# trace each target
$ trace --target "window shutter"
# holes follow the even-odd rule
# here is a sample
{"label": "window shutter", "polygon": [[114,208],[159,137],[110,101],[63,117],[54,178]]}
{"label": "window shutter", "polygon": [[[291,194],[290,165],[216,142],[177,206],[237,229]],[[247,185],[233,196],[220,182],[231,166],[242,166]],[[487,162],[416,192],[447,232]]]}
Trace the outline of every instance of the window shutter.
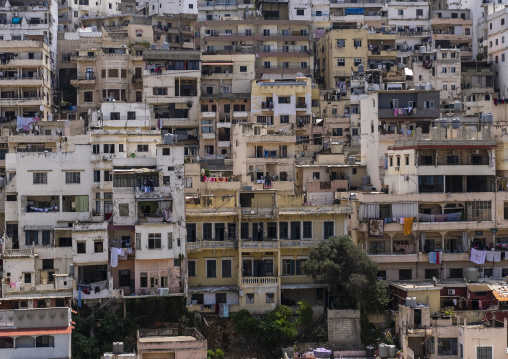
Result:
{"label": "window shutter", "polygon": [[290,268],[291,272],[290,273],[291,275],[295,275],[295,260],[291,260],[290,263]]}
{"label": "window shutter", "polygon": [[298,258],[296,261],[296,275],[300,275],[301,274],[300,269],[301,262]]}

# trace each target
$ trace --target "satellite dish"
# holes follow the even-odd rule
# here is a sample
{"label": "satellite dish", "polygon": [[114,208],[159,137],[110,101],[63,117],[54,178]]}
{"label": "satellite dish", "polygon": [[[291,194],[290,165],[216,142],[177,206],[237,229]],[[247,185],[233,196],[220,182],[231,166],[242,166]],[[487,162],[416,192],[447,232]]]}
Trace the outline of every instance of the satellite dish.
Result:
{"label": "satellite dish", "polygon": [[44,110],[44,106],[41,104],[39,108],[41,112]]}

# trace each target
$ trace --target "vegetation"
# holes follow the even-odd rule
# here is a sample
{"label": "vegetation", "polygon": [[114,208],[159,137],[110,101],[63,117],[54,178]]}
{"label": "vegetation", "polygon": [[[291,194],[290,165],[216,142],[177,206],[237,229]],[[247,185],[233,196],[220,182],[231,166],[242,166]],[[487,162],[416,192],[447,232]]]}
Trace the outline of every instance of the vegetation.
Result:
{"label": "vegetation", "polygon": [[313,319],[313,311],[311,306],[309,302],[304,300],[305,301],[300,301],[296,304],[298,304],[296,324],[300,327],[301,327],[304,335],[305,335],[306,329],[310,327],[312,325]]}
{"label": "vegetation", "polygon": [[326,241],[321,241],[318,247],[311,250],[309,258],[304,264],[304,270],[315,279],[319,274],[325,281],[331,285],[334,295],[336,307],[344,309],[359,309],[364,313],[381,311],[385,308],[389,301],[385,283],[377,279],[377,264],[369,257],[365,251],[355,245],[349,236],[330,237]]}
{"label": "vegetation", "polygon": [[249,336],[256,335],[267,348],[272,348],[292,342],[297,335],[297,331],[294,324],[290,319],[292,315],[292,311],[289,306],[281,305],[257,321],[247,310],[243,309],[234,315],[232,317],[234,331],[239,334]]}
{"label": "vegetation", "polygon": [[207,353],[207,359],[223,359],[225,358],[225,354],[224,353],[221,349],[217,349],[215,352],[212,350],[208,350]]}

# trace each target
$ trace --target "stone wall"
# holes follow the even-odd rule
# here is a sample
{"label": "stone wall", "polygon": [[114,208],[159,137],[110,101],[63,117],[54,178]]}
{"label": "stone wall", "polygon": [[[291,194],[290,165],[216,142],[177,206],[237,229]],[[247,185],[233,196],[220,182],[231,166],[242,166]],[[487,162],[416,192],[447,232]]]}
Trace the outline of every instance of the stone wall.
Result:
{"label": "stone wall", "polygon": [[339,350],[346,349],[350,350],[353,349],[359,349],[363,347],[360,338],[360,311],[356,310],[328,310],[328,342],[335,347],[333,348]]}

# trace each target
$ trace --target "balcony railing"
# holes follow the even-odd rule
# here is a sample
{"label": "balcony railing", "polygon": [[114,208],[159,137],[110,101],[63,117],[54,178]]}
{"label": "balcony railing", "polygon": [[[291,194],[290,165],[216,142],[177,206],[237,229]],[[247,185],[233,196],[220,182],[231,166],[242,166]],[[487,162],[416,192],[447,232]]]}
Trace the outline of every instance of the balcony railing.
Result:
{"label": "balcony railing", "polygon": [[3,254],[2,257],[5,258],[17,258],[30,257],[34,256],[34,250],[33,248],[30,248],[26,249],[5,249]]}
{"label": "balcony railing", "polygon": [[296,107],[298,109],[305,109],[307,108],[307,104],[303,103],[304,104],[300,103],[298,104],[297,102]]}
{"label": "balcony railing", "polygon": [[276,277],[246,277],[242,278],[242,284],[251,285],[274,285],[278,284],[278,278]]}
{"label": "balcony railing", "polygon": [[241,244],[242,249],[275,249],[279,247],[278,242],[276,241],[242,241]]}

